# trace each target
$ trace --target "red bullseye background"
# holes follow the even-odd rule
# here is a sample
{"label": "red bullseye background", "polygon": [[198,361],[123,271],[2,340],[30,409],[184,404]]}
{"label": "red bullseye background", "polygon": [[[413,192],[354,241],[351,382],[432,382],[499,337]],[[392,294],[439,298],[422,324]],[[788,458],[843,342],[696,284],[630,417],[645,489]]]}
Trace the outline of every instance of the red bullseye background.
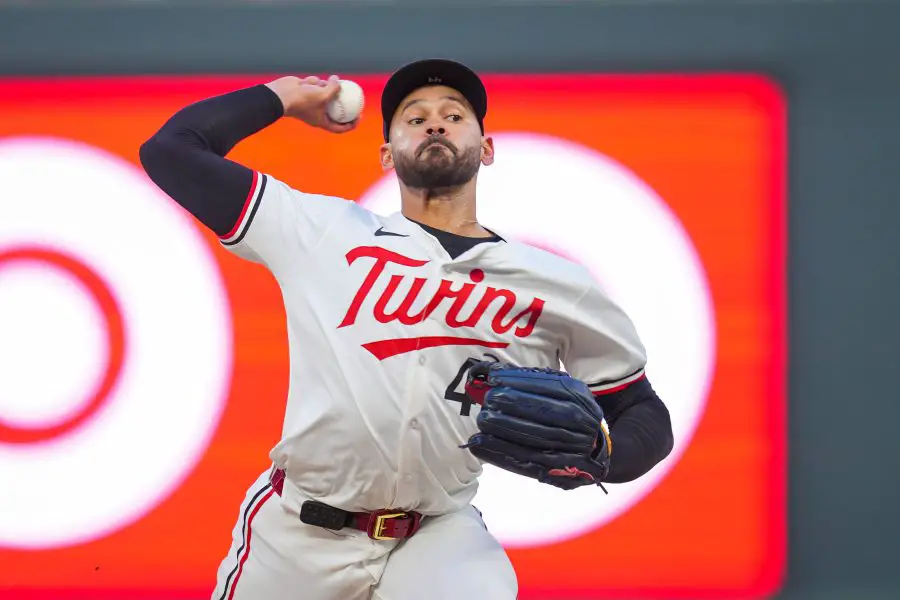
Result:
{"label": "red bullseye background", "polygon": [[99,411],[106,401],[121,373],[126,343],[124,325],[120,308],[108,285],[96,272],[77,258],[59,250],[38,246],[21,246],[0,250],[0,276],[3,269],[18,263],[30,263],[40,268],[60,271],[78,281],[104,315],[106,328],[107,361],[102,375],[92,390],[87,390],[88,399],[79,411],[64,421],[47,427],[35,427],[15,426],[5,422],[0,413],[0,443],[26,444],[46,441],[75,430]]}
{"label": "red bullseye background", "polygon": [[[688,447],[663,481],[636,505],[610,523],[564,542],[510,551],[523,600],[617,597],[714,599],[766,597],[779,589],[786,558],[785,453],[785,101],[772,82],[751,75],[487,75],[485,79],[492,105],[488,127],[494,132],[526,132],[557,137],[595,150],[624,165],[666,201],[691,240],[707,274],[716,317],[716,363],[705,410]],[[77,546],[34,552],[0,549],[0,597],[49,599],[208,598],[248,486],[267,465],[267,455],[281,434],[289,374],[285,313],[279,287],[266,270],[222,250],[214,235],[204,232],[219,264],[231,309],[235,364],[228,403],[209,447],[191,474],[168,499],[138,521],[103,538]],[[0,81],[0,140],[4,136],[49,136],[80,141],[139,165],[139,145],[185,104],[275,78],[257,74],[249,77],[195,77],[89,78]],[[358,130],[338,137],[286,119],[239,144],[228,157],[270,174],[303,191],[360,199],[383,175],[378,159],[381,125],[376,102],[368,102]],[[362,84],[368,98],[378,99],[387,75],[341,74]],[[165,251],[165,230],[151,240]],[[597,223],[597,236],[607,227],[625,226],[618,223]],[[628,260],[629,247],[609,260]],[[122,358],[111,343],[111,365]],[[653,247],[654,240],[636,240],[642,248]],[[143,456],[156,448],[130,448]],[[116,477],[140,477],[125,471]]]}

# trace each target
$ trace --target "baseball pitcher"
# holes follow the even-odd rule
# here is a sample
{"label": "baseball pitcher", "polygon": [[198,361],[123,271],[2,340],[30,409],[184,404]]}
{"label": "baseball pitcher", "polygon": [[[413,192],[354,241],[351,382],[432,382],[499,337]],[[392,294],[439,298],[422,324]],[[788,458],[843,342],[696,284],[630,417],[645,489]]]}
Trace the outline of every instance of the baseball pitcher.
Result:
{"label": "baseball pitcher", "polygon": [[384,142],[377,153],[382,166],[398,175],[402,211],[383,217],[345,199],[307,193],[225,158],[236,144],[285,116],[340,135],[358,125],[330,120],[327,108],[340,89],[338,78],[286,77],[198,102],[180,110],[139,149],[142,165],[157,185],[218,236],[225,249],[270,271],[280,286],[286,311],[290,359],[290,381],[282,434],[240,507],[231,545],[219,568],[212,600],[515,600],[517,578],[504,550],[471,504],[484,463],[567,490],[630,481],[643,475],[668,455],[674,445],[669,414],[645,375],[645,351],[630,320],[581,265],[508,238],[476,217],[476,183],[479,169],[495,162],[495,148],[484,128],[488,105],[484,84],[472,70],[452,60],[432,59],[407,64],[389,78],[381,99]]}

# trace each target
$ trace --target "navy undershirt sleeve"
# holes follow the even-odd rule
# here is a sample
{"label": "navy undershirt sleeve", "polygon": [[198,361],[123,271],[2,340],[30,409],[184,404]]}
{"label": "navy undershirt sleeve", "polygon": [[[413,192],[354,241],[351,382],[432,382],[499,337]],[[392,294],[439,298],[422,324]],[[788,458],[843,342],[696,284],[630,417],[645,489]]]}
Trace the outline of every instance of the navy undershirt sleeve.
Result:
{"label": "navy undershirt sleeve", "polygon": [[143,168],[153,182],[207,227],[220,236],[226,235],[234,226],[240,216],[253,183],[253,171],[225,157],[237,143],[270,125],[283,116],[283,106],[277,95],[265,85],[258,85],[196,102],[178,111],[150,138],[141,145],[139,155]]}
{"label": "navy undershirt sleeve", "polygon": [[670,415],[668,409],[655,392],[647,379],[643,378],[620,391],[610,394],[596,396],[609,425],[612,448],[609,473],[605,481],[612,483],[622,483],[637,479],[666,457],[672,451],[674,444]]}

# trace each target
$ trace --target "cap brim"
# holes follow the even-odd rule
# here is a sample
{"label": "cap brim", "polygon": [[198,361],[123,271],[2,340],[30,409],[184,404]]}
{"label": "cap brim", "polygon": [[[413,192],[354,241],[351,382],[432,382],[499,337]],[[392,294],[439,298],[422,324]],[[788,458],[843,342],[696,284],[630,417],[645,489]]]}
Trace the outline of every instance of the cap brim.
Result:
{"label": "cap brim", "polygon": [[446,86],[458,91],[471,106],[483,130],[483,122],[487,112],[487,93],[482,81],[476,73],[461,63],[446,59],[427,59],[407,64],[393,73],[386,84],[382,94],[381,105],[384,140],[388,141],[390,124],[403,99],[416,90],[423,87],[438,85]]}

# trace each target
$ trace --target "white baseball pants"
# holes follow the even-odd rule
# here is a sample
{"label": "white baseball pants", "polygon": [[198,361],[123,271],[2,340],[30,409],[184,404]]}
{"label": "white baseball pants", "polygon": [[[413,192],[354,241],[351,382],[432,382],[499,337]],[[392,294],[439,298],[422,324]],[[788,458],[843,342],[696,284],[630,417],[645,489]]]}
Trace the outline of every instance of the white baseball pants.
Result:
{"label": "white baseball pants", "polygon": [[409,539],[380,541],[370,539],[365,532],[350,528],[334,531],[302,523],[298,515],[285,509],[271,486],[267,471],[250,488],[241,507],[230,550],[218,569],[216,587],[210,600],[422,600],[515,600],[517,593],[516,575],[502,546],[486,529],[478,512],[472,505],[452,514],[424,519],[420,529]]}

